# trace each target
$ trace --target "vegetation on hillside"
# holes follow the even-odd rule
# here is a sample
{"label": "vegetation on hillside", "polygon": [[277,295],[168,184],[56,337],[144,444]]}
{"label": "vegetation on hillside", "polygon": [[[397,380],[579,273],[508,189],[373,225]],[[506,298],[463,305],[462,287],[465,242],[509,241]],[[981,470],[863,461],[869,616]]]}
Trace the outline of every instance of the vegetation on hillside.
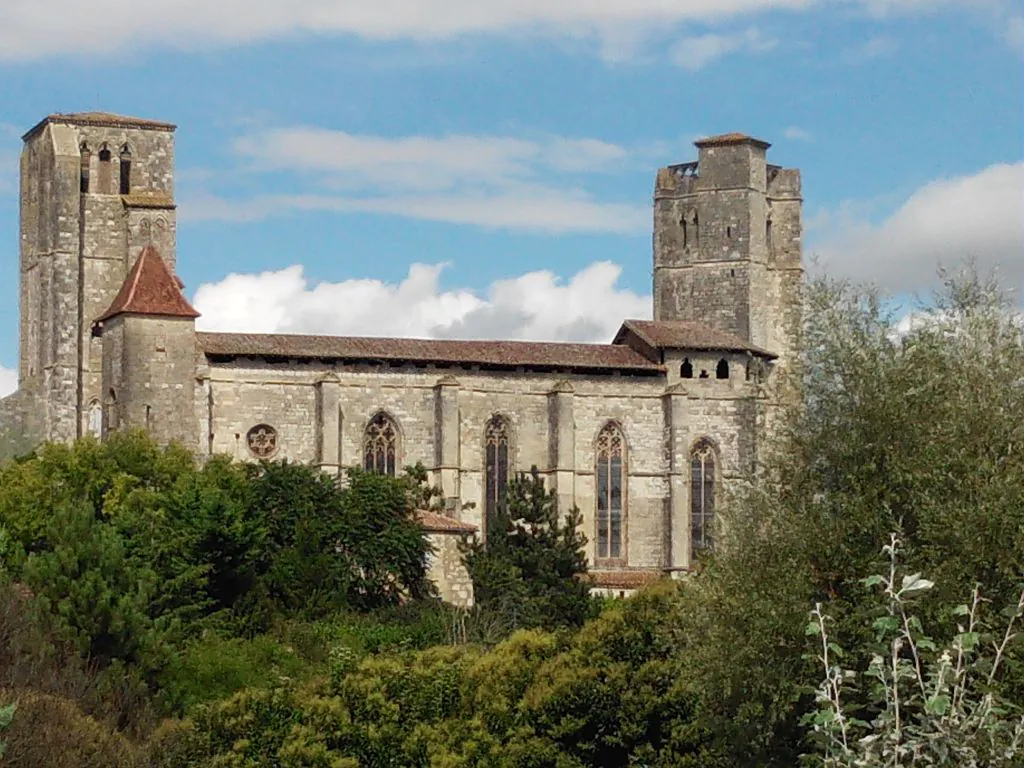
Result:
{"label": "vegetation on hillside", "polygon": [[0,467],[0,707],[15,703],[2,765],[249,766],[486,766],[571,768],[617,766],[1009,766],[1023,763],[1024,645],[1019,637],[1024,582],[1024,332],[998,286],[969,273],[948,278],[925,320],[898,335],[877,293],[823,281],[808,286],[802,402],[789,413],[754,477],[735,490],[702,571],[683,583],[667,581],[626,600],[594,603],[582,589],[578,512],[558,509],[536,474],[513,482],[504,523],[488,549],[469,545],[465,553],[482,605],[464,614],[433,601],[423,573],[424,544],[411,510],[431,497],[420,472],[395,480],[357,473],[343,491],[305,467],[283,464],[235,465],[219,458],[200,468],[177,449],[159,450],[137,435],[58,448]]}

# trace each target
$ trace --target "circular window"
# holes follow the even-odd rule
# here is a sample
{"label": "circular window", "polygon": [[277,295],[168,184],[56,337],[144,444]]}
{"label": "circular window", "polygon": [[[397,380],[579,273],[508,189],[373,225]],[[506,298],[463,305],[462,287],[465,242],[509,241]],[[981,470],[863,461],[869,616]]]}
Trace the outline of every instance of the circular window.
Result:
{"label": "circular window", "polygon": [[278,438],[276,430],[272,426],[265,424],[260,424],[251,428],[247,434],[247,443],[249,451],[258,458],[263,459],[271,457],[277,451],[278,443]]}

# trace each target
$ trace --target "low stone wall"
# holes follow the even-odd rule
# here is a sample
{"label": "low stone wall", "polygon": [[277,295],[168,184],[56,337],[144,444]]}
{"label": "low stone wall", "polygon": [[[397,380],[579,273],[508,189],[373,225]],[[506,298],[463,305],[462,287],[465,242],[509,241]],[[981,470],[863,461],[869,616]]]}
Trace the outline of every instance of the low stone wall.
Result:
{"label": "low stone wall", "polygon": [[428,512],[420,512],[419,518],[424,527],[427,539],[434,551],[428,556],[427,576],[435,585],[442,600],[457,607],[467,608],[472,606],[474,601],[472,581],[463,562],[459,545],[465,538],[474,534],[477,530],[475,526],[439,514]]}
{"label": "low stone wall", "polygon": [[25,454],[32,450],[38,445],[38,440],[34,439],[26,411],[27,405],[27,399],[23,391],[18,391],[7,397],[0,400],[0,460]]}

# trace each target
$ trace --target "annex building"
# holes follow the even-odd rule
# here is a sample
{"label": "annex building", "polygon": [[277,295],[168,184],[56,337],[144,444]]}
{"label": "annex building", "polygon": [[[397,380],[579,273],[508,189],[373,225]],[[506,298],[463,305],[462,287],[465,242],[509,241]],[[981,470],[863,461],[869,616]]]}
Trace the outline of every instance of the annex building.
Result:
{"label": "annex building", "polygon": [[[722,484],[752,468],[766,417],[780,396],[777,383],[791,364],[797,337],[802,276],[800,172],[767,164],[768,143],[738,133],[696,141],[698,160],[660,169],[655,180],[653,239],[653,320],[626,319],[608,344],[471,341],[199,332],[177,271],[174,183],[174,124],[94,112],[49,115],[25,134],[20,170],[20,336],[19,391],[0,402],[0,427],[29,445],[142,427],[160,441],[179,441],[201,456],[223,453],[241,460],[281,458],[310,463],[334,475],[353,465],[389,474],[421,461],[445,495],[448,516],[430,516],[427,527],[440,535],[476,530],[486,539],[488,521],[511,475],[537,465],[565,508],[577,504],[583,515],[589,561],[599,587],[626,590],[666,571],[686,571],[700,548],[708,545]],[[450,545],[438,553],[441,592],[461,600],[463,585],[443,574],[458,563]]]}

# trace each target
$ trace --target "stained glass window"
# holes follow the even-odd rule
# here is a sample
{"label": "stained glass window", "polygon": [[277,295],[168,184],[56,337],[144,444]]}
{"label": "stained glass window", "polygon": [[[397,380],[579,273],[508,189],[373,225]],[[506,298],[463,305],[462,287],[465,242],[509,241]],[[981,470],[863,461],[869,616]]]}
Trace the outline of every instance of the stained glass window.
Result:
{"label": "stained glass window", "polygon": [[509,434],[510,430],[508,420],[496,414],[487,423],[485,433],[485,475],[486,489],[485,496],[487,525],[489,529],[498,512],[504,507],[509,476]]}
{"label": "stained glass window", "polygon": [[368,424],[364,433],[363,447],[364,453],[364,467],[366,471],[393,476],[396,476],[398,430],[394,421],[386,414],[382,412],[375,415]]}
{"label": "stained glass window", "polygon": [[624,557],[623,539],[625,511],[624,476],[625,441],[620,428],[614,424],[607,424],[598,436],[596,455],[597,533],[597,547],[596,558],[601,559],[620,559]]}
{"label": "stained glass window", "polygon": [[695,447],[691,456],[691,550],[695,553],[701,549],[711,547],[713,543],[713,531],[715,507],[716,457],[712,445],[707,441],[701,441]]}

